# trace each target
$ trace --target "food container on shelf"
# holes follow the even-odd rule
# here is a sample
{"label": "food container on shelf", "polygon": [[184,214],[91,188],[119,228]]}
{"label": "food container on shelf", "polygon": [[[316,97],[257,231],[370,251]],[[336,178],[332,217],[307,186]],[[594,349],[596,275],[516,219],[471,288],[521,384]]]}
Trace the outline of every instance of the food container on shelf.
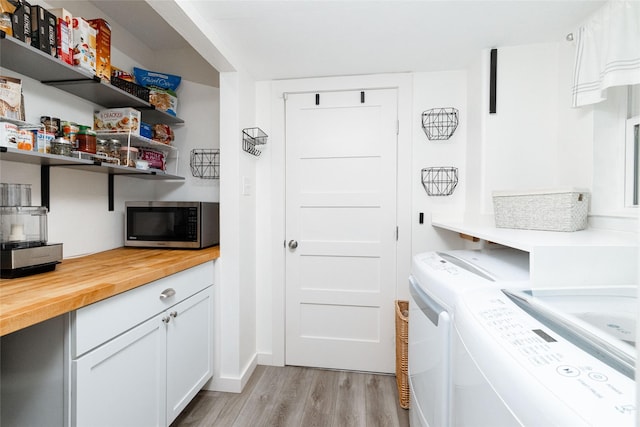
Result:
{"label": "food container on shelf", "polygon": [[121,142],[117,139],[109,139],[108,144],[109,156],[119,161],[120,157]]}
{"label": "food container on shelf", "polygon": [[77,144],[77,151],[79,151],[94,154],[96,153],[96,148],[97,140],[96,133],[87,126],[83,126],[81,125],[78,132],[76,136]]}
{"label": "food container on shelf", "polygon": [[59,155],[64,156],[72,156],[73,147],[72,143],[66,139],[62,137],[58,137],[51,141],[51,154]]}
{"label": "food container on shelf", "polygon": [[102,154],[106,156],[110,155],[109,154],[108,141],[103,139],[97,139],[96,144],[96,154]]}
{"label": "food container on shelf", "polygon": [[136,167],[136,161],[138,158],[138,152],[139,150],[135,147],[120,147],[120,165],[125,166],[132,167]]}
{"label": "food container on shelf", "polygon": [[79,126],[75,123],[71,122],[63,122],[62,124],[63,136],[70,141],[74,148],[77,146],[76,137],[79,130]]}

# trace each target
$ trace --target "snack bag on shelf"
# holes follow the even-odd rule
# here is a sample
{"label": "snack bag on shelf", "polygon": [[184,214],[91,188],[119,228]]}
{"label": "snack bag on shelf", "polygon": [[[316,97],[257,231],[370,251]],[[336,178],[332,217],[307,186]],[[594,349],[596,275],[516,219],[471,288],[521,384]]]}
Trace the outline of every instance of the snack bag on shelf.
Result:
{"label": "snack bag on shelf", "polygon": [[174,139],[174,135],[172,130],[170,126],[163,124],[155,124],[153,127],[153,134],[152,139],[159,142],[169,145]]}
{"label": "snack bag on shelf", "polygon": [[165,155],[163,152],[146,148],[140,148],[139,153],[138,159],[142,160],[146,160],[149,164],[150,168],[158,169],[164,171],[166,170],[166,160]]}
{"label": "snack bag on shelf", "polygon": [[164,111],[176,117],[178,99],[175,92],[182,81],[180,76],[146,70],[134,67],[133,71],[135,78],[137,84],[150,89],[149,102],[159,110]]}
{"label": "snack bag on shelf", "polygon": [[16,1],[0,0],[0,30],[6,33],[8,35],[12,37],[13,33],[12,14],[16,11],[17,7]]}
{"label": "snack bag on shelf", "polygon": [[0,117],[4,117],[19,120],[24,120],[24,116],[22,102],[22,84],[20,79],[10,77],[0,76]]}

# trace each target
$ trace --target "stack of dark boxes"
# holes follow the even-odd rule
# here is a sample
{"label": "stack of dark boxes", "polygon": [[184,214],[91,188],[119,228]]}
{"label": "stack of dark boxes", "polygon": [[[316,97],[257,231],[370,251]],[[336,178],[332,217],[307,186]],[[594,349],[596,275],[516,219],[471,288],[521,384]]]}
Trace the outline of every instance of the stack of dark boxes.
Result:
{"label": "stack of dark boxes", "polygon": [[57,17],[46,9],[40,6],[31,6],[31,45],[52,56],[57,58]]}

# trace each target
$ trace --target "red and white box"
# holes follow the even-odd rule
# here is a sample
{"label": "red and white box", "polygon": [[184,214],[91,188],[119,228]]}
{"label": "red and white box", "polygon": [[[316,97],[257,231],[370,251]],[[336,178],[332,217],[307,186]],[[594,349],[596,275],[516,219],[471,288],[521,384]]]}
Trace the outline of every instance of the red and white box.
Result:
{"label": "red and white box", "polygon": [[58,58],[67,63],[73,66],[73,33],[72,35],[73,18],[70,12],[63,8],[56,8],[48,10],[58,19],[57,28]]}

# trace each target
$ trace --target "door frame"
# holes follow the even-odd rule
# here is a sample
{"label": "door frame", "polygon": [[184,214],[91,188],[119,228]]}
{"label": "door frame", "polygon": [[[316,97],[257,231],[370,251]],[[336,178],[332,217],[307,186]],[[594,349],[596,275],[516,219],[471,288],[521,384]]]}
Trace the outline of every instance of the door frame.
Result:
{"label": "door frame", "polygon": [[269,250],[270,259],[266,261],[270,268],[271,325],[271,352],[267,351],[261,352],[261,345],[258,344],[258,363],[283,366],[285,362],[285,250],[284,246],[285,232],[285,113],[284,94],[349,90],[397,89],[399,128],[397,148],[397,182],[396,216],[399,229],[399,235],[396,248],[396,294],[400,299],[408,295],[407,282],[410,270],[411,250],[411,212],[412,188],[414,184],[411,180],[412,154],[412,135],[414,125],[419,126],[420,119],[412,120],[412,95],[413,79],[410,73],[320,78],[276,81],[271,82],[269,99],[272,103],[266,108],[270,111],[271,131],[269,139],[270,161],[268,174],[270,192],[266,196],[271,202],[269,214],[264,220],[262,231],[270,231],[263,235],[266,240],[263,247]]}

